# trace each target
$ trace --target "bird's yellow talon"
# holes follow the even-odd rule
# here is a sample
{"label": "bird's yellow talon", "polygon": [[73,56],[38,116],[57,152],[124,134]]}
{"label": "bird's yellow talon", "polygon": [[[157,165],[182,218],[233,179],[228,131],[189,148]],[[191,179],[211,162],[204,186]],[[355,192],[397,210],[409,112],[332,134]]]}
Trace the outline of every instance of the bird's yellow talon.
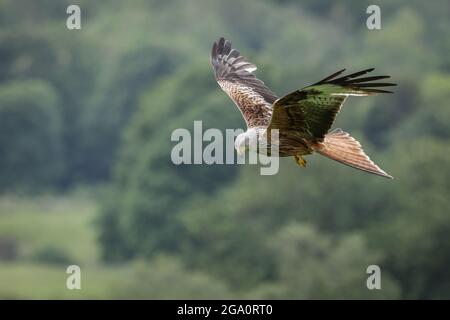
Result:
{"label": "bird's yellow talon", "polygon": [[303,159],[303,157],[296,155],[294,157],[297,164],[303,167],[306,167],[306,163],[307,163],[305,159]]}

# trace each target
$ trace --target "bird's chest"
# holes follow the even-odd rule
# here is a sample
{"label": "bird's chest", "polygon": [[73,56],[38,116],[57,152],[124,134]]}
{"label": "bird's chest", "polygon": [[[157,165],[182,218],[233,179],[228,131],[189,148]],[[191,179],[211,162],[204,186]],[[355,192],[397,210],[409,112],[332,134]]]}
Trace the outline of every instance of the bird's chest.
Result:
{"label": "bird's chest", "polygon": [[259,147],[258,152],[267,155],[271,155],[276,152],[278,156],[283,157],[297,155],[302,155],[311,154],[313,150],[309,146],[308,142],[299,135],[294,135],[291,133],[283,132],[283,130],[265,130],[260,133],[258,139],[258,143]]}

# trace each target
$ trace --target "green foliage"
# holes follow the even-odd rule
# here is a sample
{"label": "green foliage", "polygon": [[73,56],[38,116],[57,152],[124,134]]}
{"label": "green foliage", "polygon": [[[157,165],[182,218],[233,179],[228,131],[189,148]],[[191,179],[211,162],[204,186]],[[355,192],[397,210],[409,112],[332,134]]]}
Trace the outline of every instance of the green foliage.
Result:
{"label": "green foliage", "polygon": [[405,298],[411,298],[433,299],[447,297],[450,284],[449,279],[446,275],[450,258],[447,238],[449,232],[450,218],[446,209],[450,206],[450,201],[446,193],[439,190],[450,190],[450,184],[447,178],[450,173],[450,161],[448,157],[450,150],[448,144],[427,139],[422,139],[406,142],[392,153],[399,160],[397,170],[398,174],[396,186],[392,191],[392,199],[389,210],[392,214],[389,223],[379,222],[372,227],[369,233],[369,238],[375,247],[382,248],[386,254],[384,263],[392,274],[403,284]]}
{"label": "green foliage", "polygon": [[37,80],[24,81],[7,83],[0,86],[0,191],[8,188],[29,189],[48,187],[56,184],[60,178],[63,164],[61,148],[61,117],[58,111],[58,97],[51,85],[43,81]]}
{"label": "green foliage", "polygon": [[0,240],[0,261],[12,261],[16,259],[18,255],[17,244],[14,238],[10,237],[1,237]]}
{"label": "green foliage", "polygon": [[[140,109],[133,120],[124,142],[125,149],[117,169],[117,191],[123,195],[114,205],[109,205],[106,220],[120,232],[120,237],[131,234],[126,243],[127,252],[145,252],[144,256],[152,256],[160,250],[178,251],[180,245],[179,240],[183,233],[182,225],[177,221],[177,217],[185,199],[194,192],[212,194],[216,188],[221,187],[234,177],[236,169],[230,166],[195,166],[177,167],[171,162],[170,155],[172,145],[168,143],[172,131],[177,128],[191,127],[194,120],[202,119],[206,128],[211,127],[223,128],[239,115],[226,113],[215,97],[219,94],[213,90],[215,85],[205,71],[196,64],[193,66],[179,71],[176,76],[164,81],[151,93],[142,97]],[[117,258],[115,249],[105,250],[106,258]],[[104,228],[102,239],[108,239],[104,245],[109,246],[108,228]],[[208,107],[216,105],[205,119],[203,116]],[[133,174],[129,171],[130,167],[136,168]],[[163,127],[158,125],[165,122]],[[221,180],[221,184],[214,183]]]}
{"label": "green foliage", "polygon": [[38,263],[45,263],[50,264],[63,265],[67,266],[73,264],[73,261],[70,257],[69,258],[65,252],[58,248],[49,246],[41,249],[34,253],[31,258],[34,261]]}
{"label": "green foliage", "polygon": [[252,293],[262,298],[319,299],[330,299],[338,297],[343,299],[380,298],[397,298],[399,294],[399,289],[396,283],[387,277],[383,279],[383,291],[368,291],[366,285],[367,274],[363,271],[370,265],[379,263],[380,257],[367,247],[362,236],[350,234],[340,239],[322,234],[310,226],[296,223],[281,228],[274,236],[271,245],[276,265],[275,285],[270,286],[266,285]]}
{"label": "green foliage", "polygon": [[414,117],[410,117],[403,125],[400,131],[401,137],[407,139],[417,132],[421,132],[421,134],[433,137],[433,138],[446,141],[450,136],[450,117],[448,112],[450,95],[450,74],[436,73],[432,73],[423,79],[420,90],[419,107]]}
{"label": "green foliage", "polygon": [[226,299],[231,297],[230,292],[225,284],[203,273],[187,270],[179,260],[173,257],[165,256],[159,256],[150,263],[140,261],[136,262],[130,276],[124,281],[119,283],[114,289],[114,297],[124,299],[190,299],[194,297],[197,299],[209,299],[212,297],[219,299]]}

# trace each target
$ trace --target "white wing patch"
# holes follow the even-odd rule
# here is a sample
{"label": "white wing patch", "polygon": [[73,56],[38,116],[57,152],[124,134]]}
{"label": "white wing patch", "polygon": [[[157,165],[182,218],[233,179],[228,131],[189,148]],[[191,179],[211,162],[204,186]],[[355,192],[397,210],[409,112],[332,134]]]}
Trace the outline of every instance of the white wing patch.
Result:
{"label": "white wing patch", "polygon": [[255,66],[253,67],[246,68],[243,70],[245,70],[250,73],[251,73],[257,70],[257,67]]}

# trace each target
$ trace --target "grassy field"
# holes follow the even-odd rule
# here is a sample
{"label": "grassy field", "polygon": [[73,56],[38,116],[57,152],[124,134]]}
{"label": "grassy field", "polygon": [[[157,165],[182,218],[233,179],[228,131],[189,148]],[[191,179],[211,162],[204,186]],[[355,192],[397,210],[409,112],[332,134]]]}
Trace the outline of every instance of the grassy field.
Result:
{"label": "grassy field", "polygon": [[[0,201],[0,240],[13,246],[13,257],[0,259],[0,299],[37,299],[60,298],[64,299],[81,298],[106,298],[114,296],[112,290],[129,270],[130,266],[119,267],[102,265],[99,259],[99,249],[95,236],[95,222],[98,212],[98,206],[92,201],[82,197],[66,197],[56,198],[52,196],[35,198],[21,198],[14,196],[1,196]],[[69,264],[75,264],[81,266],[82,282],[82,290],[67,290],[66,285],[66,269]]]}
{"label": "grassy field", "polygon": [[[120,265],[108,264],[101,261],[99,244],[96,240],[96,220],[100,209],[95,201],[88,198],[74,195],[65,197],[52,197],[22,198],[15,196],[0,196],[0,299],[163,299],[229,297],[229,292],[227,288],[208,276],[187,270],[179,260],[170,257],[160,256],[151,261],[137,260]],[[81,290],[70,290],[66,288],[67,266],[75,264],[81,268]]]}
{"label": "grassy field", "polygon": [[64,198],[46,197],[31,199],[27,198],[23,199],[9,196],[0,198],[0,237],[8,238],[15,242],[18,248],[18,255],[21,260],[29,259],[36,253],[49,248],[58,251],[64,252],[71,261],[81,264],[95,264],[99,257],[98,246],[95,238],[94,225],[98,208],[93,202],[82,198]]}

